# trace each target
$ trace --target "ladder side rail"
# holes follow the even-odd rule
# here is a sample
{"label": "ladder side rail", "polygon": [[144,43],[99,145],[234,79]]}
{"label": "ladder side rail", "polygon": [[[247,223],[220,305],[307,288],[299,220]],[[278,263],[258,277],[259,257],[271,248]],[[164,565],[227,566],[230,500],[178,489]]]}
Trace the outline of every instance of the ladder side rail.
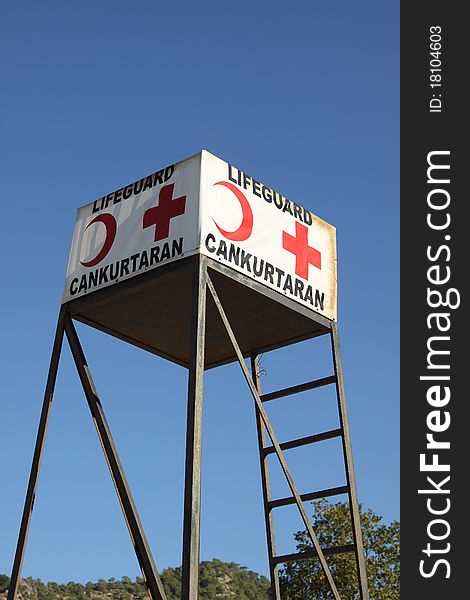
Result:
{"label": "ladder side rail", "polygon": [[361,600],[369,600],[369,594],[361,526],[356,484],[348,419],[340,347],[339,342],[338,327],[336,323],[332,323],[331,334],[331,343],[334,367],[336,378],[336,391],[341,430],[343,430],[342,441],[343,452],[347,483],[349,489],[348,494],[354,544],[356,548],[356,560],[360,597]]}
{"label": "ladder side rail", "polygon": [[[269,464],[268,457],[265,451],[266,447],[266,431],[256,404],[255,403],[256,422],[258,442],[261,476],[264,511],[267,543],[271,585],[272,600],[281,600],[279,582],[278,565],[273,561],[276,553],[273,516],[269,504],[272,498],[270,487]],[[253,383],[255,384],[258,394],[261,395],[261,387],[258,354],[251,354],[251,372]]]}

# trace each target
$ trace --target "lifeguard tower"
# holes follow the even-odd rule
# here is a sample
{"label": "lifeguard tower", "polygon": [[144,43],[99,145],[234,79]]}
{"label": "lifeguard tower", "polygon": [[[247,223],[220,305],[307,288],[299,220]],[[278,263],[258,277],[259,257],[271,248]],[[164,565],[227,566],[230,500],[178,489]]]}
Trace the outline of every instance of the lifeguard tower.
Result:
{"label": "lifeguard tower", "polygon": [[[77,320],[189,369],[182,566],[182,600],[197,600],[199,571],[202,416],[204,370],[238,360],[254,401],[272,593],[273,600],[281,600],[277,565],[294,560],[319,560],[335,600],[341,598],[325,557],[342,552],[355,552],[360,599],[369,599],[345,396],[336,317],[336,240],[334,227],[244,172],[204,150],[78,209],[37,438],[7,600],[15,600],[19,581],[62,344],[65,333],[104,452],[151,600],[167,600],[158,574],[97,392],[73,322]],[[261,391],[258,354],[326,334],[331,337],[332,375],[266,394]],[[266,402],[315,388],[335,386],[340,427],[279,444],[264,407]],[[283,451],[340,437],[346,477],[343,486],[299,494]],[[348,494],[354,543],[345,546],[321,548],[304,507],[305,501]],[[312,543],[312,551],[277,556],[272,514],[276,508],[296,504]],[[292,495],[284,498],[271,498],[268,456],[276,454]],[[245,358],[252,362],[249,370]]]}

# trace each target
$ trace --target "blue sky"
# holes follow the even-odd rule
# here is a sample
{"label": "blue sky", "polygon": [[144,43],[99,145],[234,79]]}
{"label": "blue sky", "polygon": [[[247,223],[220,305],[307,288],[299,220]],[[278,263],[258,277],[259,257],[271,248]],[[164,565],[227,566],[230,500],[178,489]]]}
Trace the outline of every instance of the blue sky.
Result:
{"label": "blue sky", "polygon": [[[399,398],[398,391],[399,247],[399,85],[399,2],[387,1],[216,2],[98,1],[67,2],[4,1],[0,24],[3,87],[0,92],[2,220],[1,251],[2,308],[0,318],[2,335],[0,372],[2,383],[0,452],[0,573],[10,573],[29,471],[76,208],[122,186],[205,148],[298,202],[337,227],[339,264],[339,324],[359,500],[389,521],[399,517]],[[46,581],[84,581],[140,574],[107,469],[67,347],[63,353],[23,572]],[[186,375],[184,369],[81,326],[79,331],[159,569],[181,564]],[[202,560],[217,557],[268,573],[252,400],[236,364],[207,373],[204,414]],[[323,343],[309,342],[264,356],[263,387],[268,391],[329,373]],[[312,393],[270,405],[268,412],[281,440],[322,431],[333,423],[332,398]],[[324,442],[320,448],[292,451],[287,455],[301,492],[342,483],[335,442]],[[294,550],[292,534],[302,526],[293,508],[276,515],[279,553]],[[283,496],[286,490],[273,461],[273,493]]]}

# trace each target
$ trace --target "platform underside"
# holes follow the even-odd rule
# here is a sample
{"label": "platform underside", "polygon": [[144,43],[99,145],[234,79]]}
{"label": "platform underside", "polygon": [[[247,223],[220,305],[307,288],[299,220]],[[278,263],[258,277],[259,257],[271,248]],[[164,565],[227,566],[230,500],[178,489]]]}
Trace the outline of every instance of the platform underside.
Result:
{"label": "platform underside", "polygon": [[[189,355],[192,291],[192,276],[197,257],[190,257],[167,265],[159,267],[139,276],[98,291],[68,303],[68,310],[73,318],[183,366],[189,367]],[[209,273],[243,353],[247,356],[254,351],[260,353],[329,332],[329,321],[297,303],[229,268],[207,258]],[[207,310],[205,367],[210,368],[236,360],[236,356],[209,291],[207,291]]]}

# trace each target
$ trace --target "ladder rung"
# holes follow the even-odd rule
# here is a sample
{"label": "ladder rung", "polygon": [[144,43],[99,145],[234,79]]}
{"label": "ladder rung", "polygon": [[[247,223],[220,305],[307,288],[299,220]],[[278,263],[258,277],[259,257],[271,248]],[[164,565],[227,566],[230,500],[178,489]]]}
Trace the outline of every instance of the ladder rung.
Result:
{"label": "ladder rung", "polygon": [[[350,487],[346,486],[342,486],[323,490],[306,494],[300,495],[302,502],[348,493]],[[284,506],[297,503],[296,502],[294,497],[288,497],[269,501],[268,504],[268,509],[270,510],[277,507]]]}
{"label": "ladder rung", "polygon": [[[317,557],[317,552],[313,549],[308,551],[304,552],[276,556],[272,559],[275,565],[304,559],[311,559]],[[339,554],[344,553],[355,552],[355,544],[349,544],[347,545],[339,546],[328,548],[322,549],[324,556]]]}
{"label": "ladder rung", "polygon": [[336,377],[337,376],[333,375],[294,386],[273,392],[261,395],[262,402],[266,402],[272,400],[302,392],[324,386],[331,384],[336,382]]}
{"label": "ladder rung", "polygon": [[[317,442],[341,436],[343,431],[339,428],[317,434],[316,434],[280,444],[281,450],[285,450],[290,449]],[[269,446],[263,449],[263,453],[266,455],[276,452],[274,446]]]}

